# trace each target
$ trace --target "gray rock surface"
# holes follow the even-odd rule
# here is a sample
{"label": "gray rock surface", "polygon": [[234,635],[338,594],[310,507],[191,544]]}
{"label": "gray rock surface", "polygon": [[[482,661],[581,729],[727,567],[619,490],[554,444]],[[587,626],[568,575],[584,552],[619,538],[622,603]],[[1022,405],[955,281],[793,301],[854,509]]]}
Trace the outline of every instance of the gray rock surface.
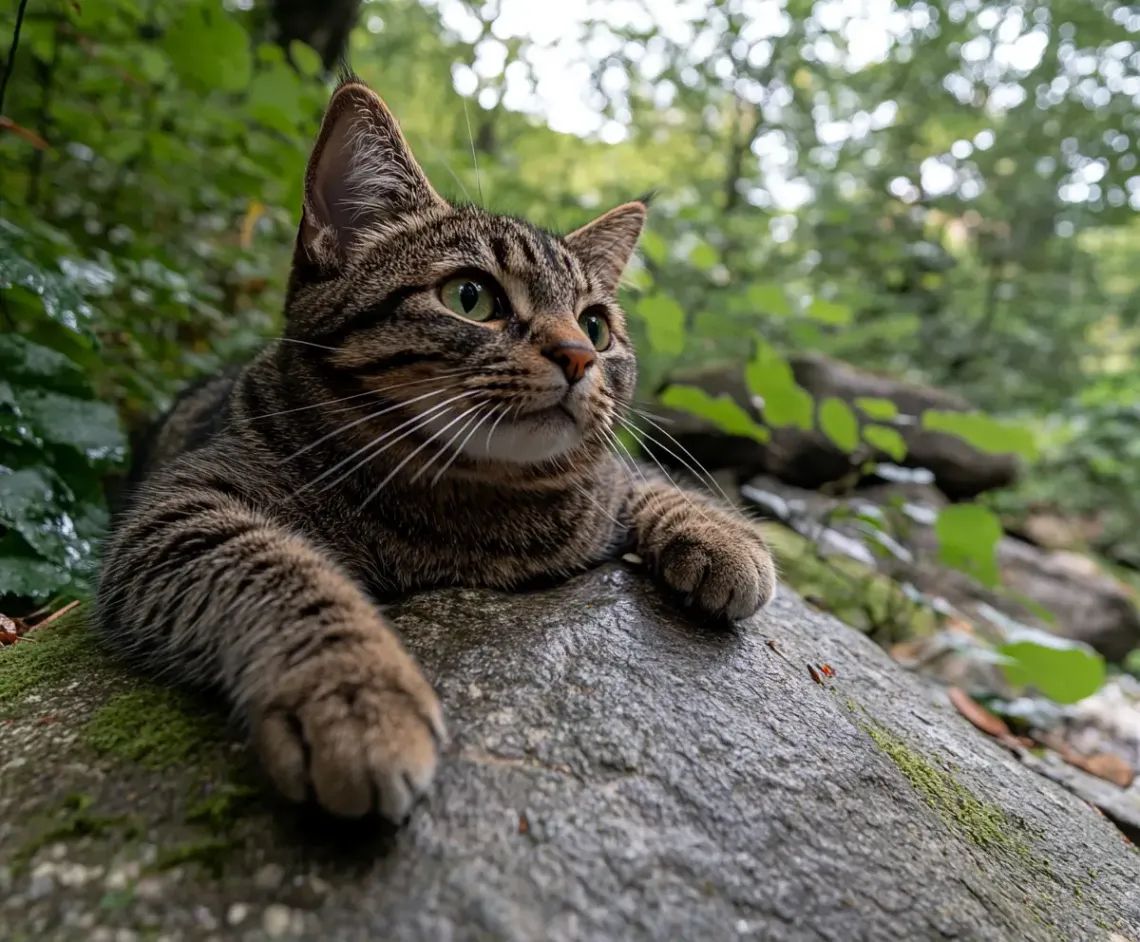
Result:
{"label": "gray rock surface", "polygon": [[[981,606],[988,606],[1018,620],[1089,645],[1111,661],[1118,662],[1140,645],[1140,614],[1136,608],[1134,591],[1101,568],[1093,559],[1069,552],[1044,549],[1013,537],[1003,536],[996,546],[996,560],[1006,592],[991,591],[976,580],[939,562],[937,537],[931,523],[947,502],[934,487],[887,485],[860,489],[852,497],[839,499],[788,485],[765,475],[749,481],[749,494],[774,495],[779,501],[765,500],[763,512],[780,518],[804,535],[827,520],[834,531],[850,539],[846,547],[858,551],[859,561],[875,566],[897,580],[905,579],[929,595],[941,597],[971,618],[984,619]],[[883,508],[901,500],[905,509],[905,533],[895,534],[911,556],[901,560],[898,554],[876,555],[866,548],[867,541],[849,521],[834,522],[836,508],[856,509],[867,503]],[[1055,620],[1050,624],[1018,600],[1024,598],[1052,613]]]}
{"label": "gray rock surface", "polygon": [[[247,790],[247,757],[181,699],[140,685],[85,650],[79,631],[0,656],[0,813],[0,938],[129,942],[136,939],[505,940],[825,940],[849,942],[1140,940],[1140,855],[1108,821],[1063,788],[1030,772],[926,691],[865,638],[784,592],[766,613],[736,631],[716,631],[686,622],[635,572],[611,566],[549,591],[508,597],[470,591],[425,594],[390,612],[441,691],[453,736],[436,790],[398,834],[330,826]],[[830,663],[838,676],[822,685],[812,681],[806,663]],[[71,674],[45,661],[53,647],[74,661]]]}

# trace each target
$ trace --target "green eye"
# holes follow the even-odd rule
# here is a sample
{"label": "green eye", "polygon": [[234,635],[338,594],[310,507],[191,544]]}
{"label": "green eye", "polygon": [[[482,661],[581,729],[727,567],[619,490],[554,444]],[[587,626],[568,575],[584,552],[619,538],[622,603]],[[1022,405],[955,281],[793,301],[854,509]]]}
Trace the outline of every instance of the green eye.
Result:
{"label": "green eye", "polygon": [[486,321],[496,316],[498,307],[493,293],[482,283],[472,277],[459,277],[446,282],[440,292],[441,300],[448,309],[461,316],[474,321]]}
{"label": "green eye", "polygon": [[607,321],[603,315],[586,311],[579,318],[579,325],[589,338],[596,350],[603,351],[611,344],[611,332]]}

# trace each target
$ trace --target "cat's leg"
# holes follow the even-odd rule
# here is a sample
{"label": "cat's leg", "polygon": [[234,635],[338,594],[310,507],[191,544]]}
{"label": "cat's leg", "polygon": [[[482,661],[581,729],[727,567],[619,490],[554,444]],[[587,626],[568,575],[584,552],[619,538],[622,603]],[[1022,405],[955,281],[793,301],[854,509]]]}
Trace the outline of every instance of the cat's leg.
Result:
{"label": "cat's leg", "polygon": [[739,619],[753,614],[774,596],[777,581],[774,561],[755,524],[699,494],[651,478],[633,486],[626,507],[638,552],[661,582],[699,612],[718,618]]}
{"label": "cat's leg", "polygon": [[334,562],[303,538],[276,525],[230,495],[184,482],[179,486],[145,485],[109,545],[98,590],[97,623],[116,649],[126,651],[163,678],[222,688],[249,729],[268,774],[287,797],[300,802],[310,794],[328,811],[353,818],[375,810],[399,822],[433,778],[444,728],[440,706],[429,683],[370,601]]}

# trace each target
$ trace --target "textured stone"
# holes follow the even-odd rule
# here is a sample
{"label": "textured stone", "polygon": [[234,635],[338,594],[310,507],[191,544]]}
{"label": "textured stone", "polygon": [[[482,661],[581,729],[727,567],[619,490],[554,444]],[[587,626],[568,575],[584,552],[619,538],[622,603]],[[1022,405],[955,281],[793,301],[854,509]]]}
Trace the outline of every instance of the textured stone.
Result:
{"label": "textured stone", "polygon": [[[738,630],[720,631],[691,623],[670,608],[638,574],[612,566],[550,591],[504,596],[471,591],[446,591],[410,600],[389,612],[439,688],[453,735],[433,794],[398,833],[352,824],[341,828],[255,796],[239,819],[204,834],[201,794],[223,796],[233,752],[223,744],[190,769],[156,771],[84,752],[82,725],[124,679],[97,669],[75,691],[38,690],[42,702],[17,704],[4,732],[30,762],[0,777],[0,819],[15,827],[0,851],[0,867],[12,866],[11,904],[0,908],[0,938],[88,939],[93,933],[64,921],[62,912],[96,913],[98,928],[192,940],[214,937],[202,906],[255,939],[272,931],[319,940],[651,940],[704,939],[1030,942],[1140,938],[1140,857],[1107,820],[1062,787],[1029,771],[975,730],[859,634],[783,592],[768,612]],[[31,875],[49,843],[66,842],[68,863],[122,870],[124,860],[176,861],[184,879],[163,881],[164,900],[106,899],[101,880],[31,898]],[[65,795],[87,793],[83,814],[140,816],[139,826],[52,837],[20,865]],[[193,866],[207,838],[227,846],[221,875]],[[282,867],[282,886],[270,892],[258,877],[270,863]],[[806,664],[831,664],[837,676],[823,685],[812,680]],[[287,894],[320,885],[304,908]],[[77,731],[66,741],[53,728]]]}

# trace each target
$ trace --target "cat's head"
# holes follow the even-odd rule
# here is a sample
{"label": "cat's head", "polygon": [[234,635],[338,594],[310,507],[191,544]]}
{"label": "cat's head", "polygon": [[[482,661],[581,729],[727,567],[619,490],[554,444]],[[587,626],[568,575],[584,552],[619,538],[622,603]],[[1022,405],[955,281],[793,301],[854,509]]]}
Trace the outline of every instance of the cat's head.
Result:
{"label": "cat's head", "polygon": [[376,94],[356,80],[346,80],[332,97],[307,169],[303,212],[286,309],[287,337],[303,342],[325,369],[345,380],[373,390],[387,402],[401,401],[424,425],[409,424],[416,438],[436,437],[441,446],[450,442],[470,458],[532,465],[604,444],[615,420],[631,402],[636,380],[634,353],[616,297],[619,279],[634,250],[647,213],[644,202],[625,203],[562,238],[514,218],[449,203],[432,189],[388,109]]}

